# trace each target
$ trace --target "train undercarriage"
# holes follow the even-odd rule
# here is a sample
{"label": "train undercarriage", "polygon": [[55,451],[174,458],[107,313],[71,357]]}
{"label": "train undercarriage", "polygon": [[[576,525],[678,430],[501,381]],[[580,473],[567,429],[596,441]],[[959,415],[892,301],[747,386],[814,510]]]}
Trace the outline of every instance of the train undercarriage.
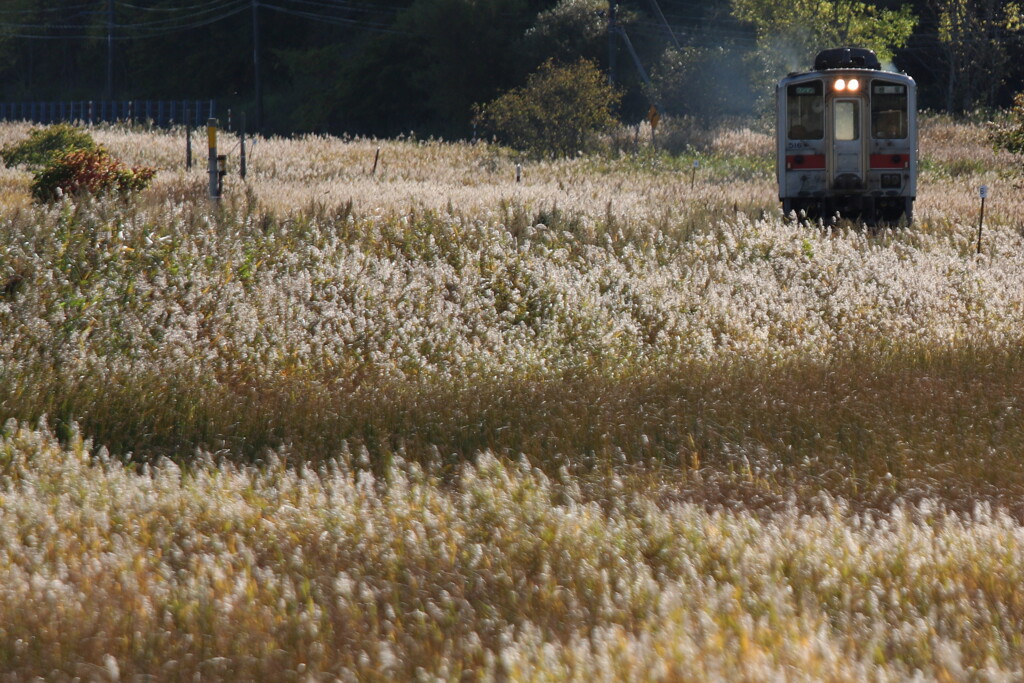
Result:
{"label": "train undercarriage", "polygon": [[901,197],[892,197],[851,194],[847,195],[835,194],[828,196],[814,197],[782,198],[782,207],[784,215],[788,217],[795,215],[798,220],[828,224],[833,224],[839,220],[846,220],[871,227],[882,226],[903,226],[911,224],[913,220],[913,198]]}

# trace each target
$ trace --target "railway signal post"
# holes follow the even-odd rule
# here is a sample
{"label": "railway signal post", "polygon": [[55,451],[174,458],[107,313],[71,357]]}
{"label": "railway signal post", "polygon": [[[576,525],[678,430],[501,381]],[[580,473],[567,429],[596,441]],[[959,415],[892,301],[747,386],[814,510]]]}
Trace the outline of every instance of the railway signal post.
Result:
{"label": "railway signal post", "polygon": [[220,197],[220,178],[218,166],[217,143],[217,135],[218,119],[209,117],[207,126],[208,140],[208,162],[209,184],[209,198],[214,201],[219,201]]}

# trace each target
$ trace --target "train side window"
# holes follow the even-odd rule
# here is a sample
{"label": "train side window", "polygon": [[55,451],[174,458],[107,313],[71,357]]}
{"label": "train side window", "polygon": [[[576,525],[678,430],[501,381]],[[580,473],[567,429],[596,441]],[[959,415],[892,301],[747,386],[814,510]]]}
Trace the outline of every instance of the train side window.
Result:
{"label": "train side window", "polygon": [[834,131],[835,139],[839,141],[851,141],[859,139],[859,131],[860,125],[859,118],[859,101],[853,100],[836,100],[834,106]]}
{"label": "train side window", "polygon": [[871,108],[872,136],[876,139],[905,139],[908,135],[908,107],[907,90],[905,85],[877,81],[872,84],[871,97]]}
{"label": "train side window", "polygon": [[787,90],[787,100],[788,138],[792,140],[819,140],[824,138],[824,108],[823,85],[822,81],[812,81],[803,83],[790,85]]}

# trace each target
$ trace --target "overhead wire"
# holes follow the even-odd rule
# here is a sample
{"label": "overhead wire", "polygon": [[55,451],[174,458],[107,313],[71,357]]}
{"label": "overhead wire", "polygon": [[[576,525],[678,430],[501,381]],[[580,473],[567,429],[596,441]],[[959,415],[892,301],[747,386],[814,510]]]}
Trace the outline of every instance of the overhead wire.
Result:
{"label": "overhead wire", "polygon": [[41,14],[58,14],[63,15],[70,11],[85,10],[91,11],[95,9],[95,4],[81,4],[81,5],[58,7],[41,7],[17,9],[0,9],[0,16],[7,15],[26,15],[33,16]]}
{"label": "overhead wire", "polygon": [[[252,0],[204,0],[174,7],[145,6],[129,0],[116,0],[116,7],[152,16],[139,21],[106,23],[98,21],[87,27],[73,19],[105,16],[106,12],[97,8],[97,3],[81,3],[69,6],[26,9],[0,9],[0,36],[42,40],[83,39],[100,37],[103,27],[114,28],[111,38],[118,41],[157,37],[208,26],[248,11],[254,6]],[[687,45],[693,47],[708,47],[725,42],[753,47],[758,41],[751,31],[729,22],[708,22],[702,6],[694,2],[662,0],[666,7],[658,19],[639,19],[628,23],[628,30],[648,38],[668,38],[681,47],[675,33],[684,37]],[[258,0],[259,8],[308,20],[339,26],[354,27],[374,32],[407,35],[411,33],[398,27],[383,17],[401,13],[405,7],[388,4],[373,4],[349,0]],[[900,49],[904,51],[922,51],[947,46],[958,41],[941,40],[936,32],[915,34],[915,43]],[[38,21],[42,17],[59,14],[61,22]],[[25,17],[26,21],[17,21],[16,17]]]}
{"label": "overhead wire", "polygon": [[151,6],[144,6],[122,0],[118,0],[115,4],[116,6],[135,11],[155,13],[171,13],[192,12],[206,8],[209,9],[218,4],[222,4],[225,0],[208,0],[187,6],[175,6],[171,7]]}
{"label": "overhead wire", "polygon": [[[112,39],[120,41],[155,37],[204,27],[248,11],[254,6],[251,0],[214,0],[176,7],[146,7],[121,0],[115,4],[122,9],[160,14],[138,21],[96,22],[90,27],[69,20],[76,18],[90,18],[107,14],[89,5],[78,5],[79,12],[69,17],[67,8],[62,8],[61,23],[39,22],[36,14],[29,21],[10,21],[0,10],[0,36],[42,40],[81,39],[98,37],[105,26],[113,29]],[[398,14],[403,8],[392,5],[373,5],[345,0],[288,0],[288,6],[262,0],[258,4],[259,8],[332,25],[356,27],[375,32],[408,35],[409,32],[394,27],[384,16]],[[380,15],[382,20],[376,21],[366,15]],[[355,18],[346,14],[363,15]]]}
{"label": "overhead wire", "polygon": [[[115,30],[110,37],[115,40],[127,40],[165,35],[204,27],[224,20],[248,10],[251,5],[250,0],[220,0],[217,4],[207,4],[204,12],[199,13],[191,12],[186,16],[130,23],[96,23],[92,27],[71,23],[49,23],[7,22],[0,19],[0,36],[47,40],[96,38],[101,35],[102,30],[108,26]],[[102,12],[85,12],[84,15],[102,15]],[[58,31],[58,35],[36,31]]]}
{"label": "overhead wire", "polygon": [[131,31],[131,35],[126,35],[125,39],[133,39],[149,37],[155,37],[208,26],[245,12],[249,9],[247,2],[235,9],[213,16],[201,21],[196,21],[188,23],[170,24],[165,23],[158,26],[154,23],[150,24],[121,24],[115,25],[116,28],[127,29]]}
{"label": "overhead wire", "polygon": [[266,2],[261,2],[260,7],[281,13],[335,25],[356,26],[377,32],[404,35],[411,35],[408,31],[395,28],[390,24],[362,19],[356,19],[333,15],[311,12],[283,7]]}
{"label": "overhead wire", "polygon": [[114,22],[115,28],[140,28],[144,29],[155,27],[176,26],[196,23],[199,19],[214,16],[218,17],[229,16],[239,11],[248,9],[251,5],[250,0],[229,0],[220,2],[217,6],[211,5],[200,11],[191,11],[183,16],[175,17],[165,17],[127,23]]}
{"label": "overhead wire", "polygon": [[389,5],[377,5],[354,2],[347,0],[289,0],[293,3],[306,5],[330,9],[342,9],[355,12],[382,14],[386,13],[397,14],[406,8]]}

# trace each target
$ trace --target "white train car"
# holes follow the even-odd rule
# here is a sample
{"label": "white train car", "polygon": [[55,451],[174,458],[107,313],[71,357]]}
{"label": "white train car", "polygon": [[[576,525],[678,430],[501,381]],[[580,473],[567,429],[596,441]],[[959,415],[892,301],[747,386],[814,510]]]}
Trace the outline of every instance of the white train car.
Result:
{"label": "white train car", "polygon": [[836,48],[818,53],[813,71],[790,74],[777,84],[777,171],[780,199],[785,215],[795,212],[798,217],[829,222],[837,216],[874,225],[880,223],[895,224],[912,222],[917,185],[918,146],[917,141],[916,83],[906,74],[883,71],[873,51],[859,48]]}

